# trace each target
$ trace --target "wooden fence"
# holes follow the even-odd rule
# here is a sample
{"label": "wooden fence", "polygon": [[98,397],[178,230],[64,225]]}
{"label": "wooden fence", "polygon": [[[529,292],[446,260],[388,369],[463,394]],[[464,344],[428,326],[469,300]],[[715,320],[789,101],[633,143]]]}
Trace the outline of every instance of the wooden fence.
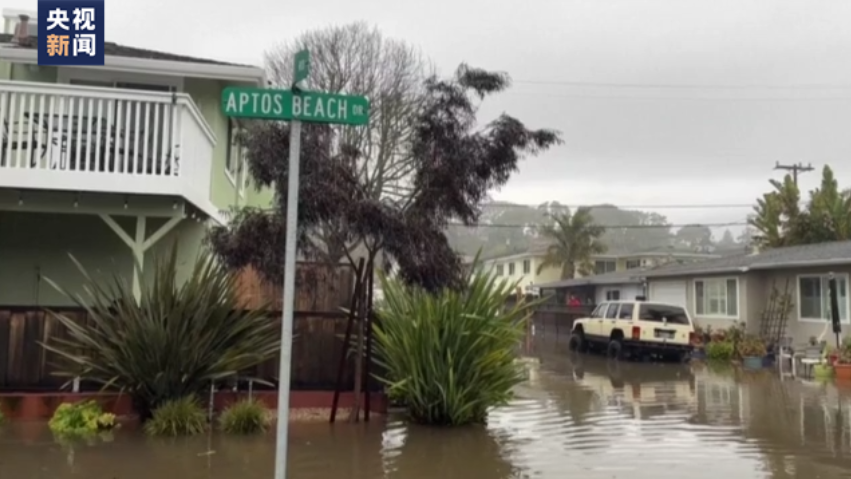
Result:
{"label": "wooden fence", "polygon": [[[346,331],[347,316],[339,307],[347,307],[351,299],[354,277],[349,267],[330,271],[314,264],[299,268],[299,286],[297,291],[294,330],[295,340],[293,346],[291,388],[298,390],[333,390],[337,380],[337,371],[342,350],[342,338]],[[67,337],[67,330],[40,307],[0,307],[0,391],[34,391],[59,389],[68,379],[55,376],[59,358],[44,349],[39,343],[60,337]],[[273,308],[270,313],[280,318],[280,289],[265,284],[251,271],[245,273],[243,280],[243,303],[247,306],[272,303]],[[279,361],[278,355],[244,374],[277,384]],[[349,353],[342,390],[352,390],[354,382],[354,355]],[[55,312],[64,314],[80,322],[87,322],[86,312],[78,308],[54,308]],[[98,386],[82,384],[83,389],[96,389]],[[377,389],[377,384],[371,383],[370,389]]]}

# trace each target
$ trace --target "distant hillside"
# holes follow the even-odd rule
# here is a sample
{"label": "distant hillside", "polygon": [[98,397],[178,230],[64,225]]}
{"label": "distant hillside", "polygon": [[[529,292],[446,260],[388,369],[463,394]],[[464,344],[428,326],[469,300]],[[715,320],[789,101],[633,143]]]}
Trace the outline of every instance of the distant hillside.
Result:
{"label": "distant hillside", "polygon": [[[538,240],[543,241],[535,226],[548,222],[548,215],[563,213],[568,208],[557,202],[547,202],[535,207],[504,202],[494,201],[486,205],[478,227],[450,226],[447,232],[450,243],[459,253],[472,256],[481,248],[484,256],[491,257],[525,252]],[[592,205],[592,214],[598,224],[608,226],[603,240],[611,252],[617,254],[641,249],[650,250],[671,246],[701,250],[715,249],[716,245],[710,229],[702,226],[688,226],[673,232],[666,217],[656,213],[633,210],[623,210],[611,205]],[[726,232],[718,245],[719,249],[742,251],[743,245]]]}

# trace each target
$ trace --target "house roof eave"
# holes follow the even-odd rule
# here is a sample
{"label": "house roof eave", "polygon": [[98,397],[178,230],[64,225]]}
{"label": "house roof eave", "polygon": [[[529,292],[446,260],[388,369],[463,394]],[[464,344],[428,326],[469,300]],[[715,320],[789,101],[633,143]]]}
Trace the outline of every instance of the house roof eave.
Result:
{"label": "house roof eave", "polygon": [[[217,63],[207,63],[144,58],[112,55],[105,55],[104,66],[87,66],[82,68],[112,71],[138,72],[171,76],[203,78],[241,82],[265,86],[266,80],[265,71],[258,67]],[[12,45],[0,48],[0,59],[16,63],[23,63],[38,64],[38,54],[36,49],[22,48]]]}

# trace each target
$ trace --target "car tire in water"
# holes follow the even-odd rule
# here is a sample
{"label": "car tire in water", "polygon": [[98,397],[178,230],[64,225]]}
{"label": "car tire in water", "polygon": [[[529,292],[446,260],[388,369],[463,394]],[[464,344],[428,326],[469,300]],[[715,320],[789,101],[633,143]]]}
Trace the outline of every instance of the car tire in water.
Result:
{"label": "car tire in water", "polygon": [[569,351],[574,352],[586,352],[586,344],[583,335],[579,333],[574,333],[569,337],[568,347]]}
{"label": "car tire in water", "polygon": [[623,350],[621,341],[618,339],[612,339],[609,343],[607,349],[607,357],[610,359],[620,359],[622,355]]}

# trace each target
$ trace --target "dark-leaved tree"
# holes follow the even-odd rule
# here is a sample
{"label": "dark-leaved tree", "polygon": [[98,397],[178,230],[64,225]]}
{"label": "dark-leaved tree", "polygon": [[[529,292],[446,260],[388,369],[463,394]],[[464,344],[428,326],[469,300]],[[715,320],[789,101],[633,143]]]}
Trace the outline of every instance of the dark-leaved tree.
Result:
{"label": "dark-leaved tree", "polygon": [[[323,224],[333,224],[346,233],[348,245],[363,245],[371,263],[381,251],[385,258],[394,261],[401,279],[431,290],[462,285],[460,260],[448,243],[444,230],[450,221],[460,221],[467,225],[476,224],[488,191],[506,183],[524,154],[533,154],[560,142],[558,134],[551,130],[530,130],[515,118],[504,114],[483,128],[477,128],[475,98],[481,100],[508,87],[508,76],[462,65],[451,79],[428,78],[424,84],[424,96],[418,103],[407,148],[411,161],[405,197],[375,198],[356,171],[362,154],[353,147],[342,144],[330,127],[314,124],[305,125],[302,130],[301,173],[299,196],[299,247],[302,255],[309,256],[318,250],[317,239]],[[288,124],[273,122],[255,122],[243,137],[250,172],[258,187],[272,187],[276,191],[273,210],[246,209],[237,213],[229,226],[212,229],[209,239],[214,251],[231,267],[253,266],[269,281],[279,284],[283,268],[289,129]]]}

